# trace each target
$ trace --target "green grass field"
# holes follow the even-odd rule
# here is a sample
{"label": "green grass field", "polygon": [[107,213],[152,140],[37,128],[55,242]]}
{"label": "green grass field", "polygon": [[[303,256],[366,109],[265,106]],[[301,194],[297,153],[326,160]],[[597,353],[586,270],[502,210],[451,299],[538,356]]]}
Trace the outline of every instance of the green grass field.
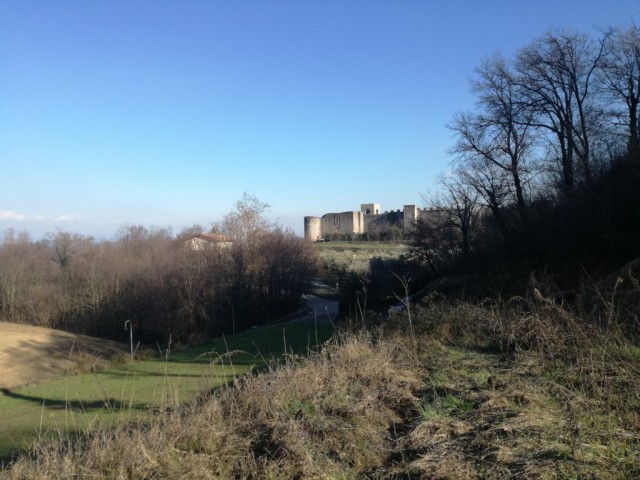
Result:
{"label": "green grass field", "polygon": [[0,459],[8,459],[14,454],[24,450],[38,438],[57,437],[83,431],[95,424],[109,424],[134,418],[145,418],[193,399],[198,392],[211,389],[230,382],[235,376],[249,373],[282,359],[284,355],[303,355],[328,339],[334,331],[328,324],[290,323],[255,328],[224,339],[220,339],[195,347],[159,351],[154,357],[146,360],[127,361],[111,364],[104,370],[92,373],[65,376],[49,382],[3,391],[0,396]]}
{"label": "green grass field", "polygon": [[319,242],[314,244],[325,270],[324,278],[326,282],[332,285],[339,281],[345,272],[352,272],[362,275],[370,274],[370,263],[373,258],[378,258],[384,260],[396,260],[407,251],[406,245],[396,242],[355,242],[337,241],[335,242]]}

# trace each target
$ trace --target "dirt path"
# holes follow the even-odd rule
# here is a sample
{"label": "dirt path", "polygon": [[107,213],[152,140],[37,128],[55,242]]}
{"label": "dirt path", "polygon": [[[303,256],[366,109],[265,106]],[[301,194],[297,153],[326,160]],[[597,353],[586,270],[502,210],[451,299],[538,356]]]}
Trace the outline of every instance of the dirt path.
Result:
{"label": "dirt path", "polygon": [[95,363],[100,358],[107,358],[127,348],[117,343],[105,340],[72,334],[52,329],[0,322],[0,388],[13,388],[19,386],[38,382],[58,376],[67,372],[83,368],[86,364]]}

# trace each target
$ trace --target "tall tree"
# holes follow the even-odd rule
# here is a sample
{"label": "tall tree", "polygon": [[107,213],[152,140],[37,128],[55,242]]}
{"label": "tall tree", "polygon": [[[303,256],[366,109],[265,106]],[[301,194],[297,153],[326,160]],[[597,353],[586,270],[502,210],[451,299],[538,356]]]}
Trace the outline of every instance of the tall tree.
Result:
{"label": "tall tree", "polygon": [[240,200],[237,201],[233,210],[224,217],[221,225],[214,227],[220,229],[237,244],[244,244],[252,241],[260,235],[269,230],[272,226],[265,216],[269,209],[269,205],[261,201],[256,197],[245,192]]}
{"label": "tall tree", "polygon": [[260,282],[263,298],[264,308],[269,309],[265,312],[271,316],[287,312],[297,308],[303,292],[305,282],[317,272],[317,260],[313,246],[289,232],[283,231],[279,228],[275,229],[261,237],[258,253],[262,259],[262,263],[260,271]]}
{"label": "tall tree", "polygon": [[[605,49],[599,72],[603,91],[614,106],[611,112],[616,121],[627,128],[627,147],[630,157],[636,161],[640,160],[640,131],[639,127],[640,85],[640,31],[635,24],[627,29],[617,28],[605,36]],[[623,108],[614,108],[619,106]]]}
{"label": "tall tree", "polygon": [[576,180],[584,179],[587,185],[593,185],[591,136],[595,132],[597,109],[593,108],[592,87],[596,70],[602,61],[604,41],[593,42],[585,34],[562,32],[548,33],[520,51],[516,59],[516,66],[518,73],[518,83],[527,107],[536,118],[530,125],[546,130],[553,140],[550,145],[551,151],[555,151],[560,160],[562,186],[565,191],[570,191],[576,186]]}
{"label": "tall tree", "polygon": [[251,312],[251,308],[256,305],[255,296],[257,290],[256,283],[259,279],[258,274],[262,260],[258,254],[258,248],[261,237],[265,235],[271,227],[270,222],[266,219],[265,214],[270,206],[253,196],[245,192],[242,198],[236,202],[234,209],[225,216],[220,225],[214,225],[214,229],[218,229],[232,240],[231,254],[233,267],[232,289],[231,287],[232,317],[238,317],[240,329],[244,326],[242,322],[248,322],[248,316]]}
{"label": "tall tree", "polygon": [[452,150],[455,157],[454,162],[459,170],[491,169],[496,168],[510,177],[510,189],[518,206],[523,212],[526,204],[524,186],[528,180],[529,166],[529,153],[533,145],[533,141],[530,110],[523,107],[523,103],[518,97],[518,89],[505,60],[499,55],[483,61],[477,71],[477,77],[473,83],[473,91],[478,96],[477,105],[479,113],[457,114],[449,127],[456,134],[456,143]]}

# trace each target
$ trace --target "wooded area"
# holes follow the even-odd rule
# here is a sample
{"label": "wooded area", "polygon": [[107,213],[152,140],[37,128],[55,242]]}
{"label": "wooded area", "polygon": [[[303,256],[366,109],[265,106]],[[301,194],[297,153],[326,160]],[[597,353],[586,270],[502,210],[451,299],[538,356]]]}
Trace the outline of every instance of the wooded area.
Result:
{"label": "wooded area", "polygon": [[175,236],[167,229],[148,229],[142,226],[122,227],[113,241],[97,241],[90,237],[59,231],[40,241],[34,241],[25,233],[6,231],[0,249],[0,320],[57,328],[69,331],[116,339],[129,338],[123,327],[126,320],[132,320],[136,339],[146,342],[166,341],[171,335],[173,341],[189,343],[198,339],[240,330],[295,309],[300,301],[304,282],[316,270],[315,255],[304,241],[268,222],[264,216],[267,205],[246,194],[215,228],[231,240],[230,244],[195,250],[189,247],[186,241],[202,229],[195,227]]}

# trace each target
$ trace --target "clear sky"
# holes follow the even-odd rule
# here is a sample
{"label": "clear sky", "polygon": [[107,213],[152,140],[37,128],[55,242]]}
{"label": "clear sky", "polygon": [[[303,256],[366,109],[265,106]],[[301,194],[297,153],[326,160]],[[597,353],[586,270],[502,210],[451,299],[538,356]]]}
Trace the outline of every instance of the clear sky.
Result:
{"label": "clear sky", "polygon": [[221,218],[246,191],[271,205],[271,216],[301,235],[304,216],[359,209],[360,203],[380,203],[383,210],[395,210],[408,203],[422,204],[421,194],[433,189],[437,175],[448,168],[451,134],[445,127],[456,111],[473,108],[468,81],[482,58],[499,51],[508,56],[551,28],[562,26],[592,33],[602,28],[640,22],[640,0],[448,0],[338,0],[64,1],[0,0],[0,232],[10,228],[30,231],[35,239],[58,229],[109,239],[121,225],[172,226],[176,233],[195,222],[207,226]]}

